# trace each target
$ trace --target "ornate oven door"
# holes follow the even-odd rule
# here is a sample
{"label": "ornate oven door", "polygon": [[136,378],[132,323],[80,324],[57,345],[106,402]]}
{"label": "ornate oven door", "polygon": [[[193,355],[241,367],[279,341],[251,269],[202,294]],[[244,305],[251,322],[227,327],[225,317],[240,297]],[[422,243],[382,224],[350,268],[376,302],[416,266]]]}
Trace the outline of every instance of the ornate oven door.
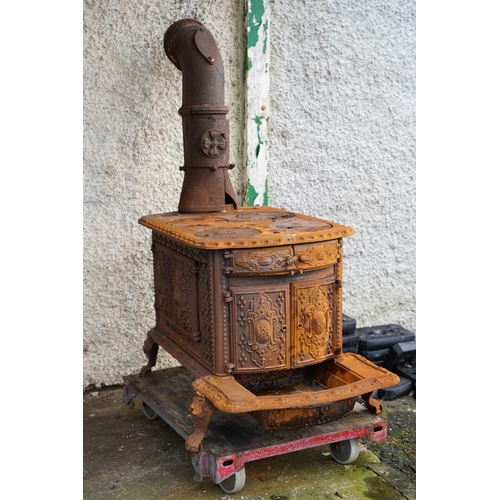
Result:
{"label": "ornate oven door", "polygon": [[338,307],[338,295],[335,289],[335,276],[311,281],[296,282],[291,284],[291,294],[293,307],[292,314],[291,344],[292,342],[291,365],[292,369],[316,363],[333,356],[338,341],[338,327],[337,323]]}
{"label": "ornate oven door", "polygon": [[234,373],[258,373],[273,370],[280,370],[289,368],[289,284],[259,285],[256,278],[255,285],[242,287],[229,287],[232,299],[230,311],[231,338]]}

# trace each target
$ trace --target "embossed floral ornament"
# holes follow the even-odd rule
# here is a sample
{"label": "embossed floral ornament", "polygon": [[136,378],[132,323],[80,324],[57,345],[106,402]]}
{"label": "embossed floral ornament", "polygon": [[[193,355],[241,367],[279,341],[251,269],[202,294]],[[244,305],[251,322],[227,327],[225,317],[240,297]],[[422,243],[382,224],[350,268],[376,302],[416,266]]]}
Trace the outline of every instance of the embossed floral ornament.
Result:
{"label": "embossed floral ornament", "polygon": [[202,142],[202,149],[206,155],[213,158],[218,157],[224,152],[227,146],[227,142],[226,135],[218,130],[213,129],[206,132],[203,137]]}

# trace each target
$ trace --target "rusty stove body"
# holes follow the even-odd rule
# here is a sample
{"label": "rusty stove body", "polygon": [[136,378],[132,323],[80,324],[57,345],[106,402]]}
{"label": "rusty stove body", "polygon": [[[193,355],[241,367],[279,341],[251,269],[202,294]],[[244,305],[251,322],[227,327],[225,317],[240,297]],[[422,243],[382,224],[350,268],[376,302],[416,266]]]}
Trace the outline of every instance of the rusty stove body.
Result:
{"label": "rusty stove body", "polygon": [[250,413],[266,428],[297,427],[321,424],[346,415],[352,410],[358,396],[362,396],[366,405],[378,414],[381,405],[370,395],[377,389],[393,385],[399,381],[397,376],[356,354],[342,352],[342,238],[355,234],[351,227],[271,207],[239,207],[229,177],[229,124],[225,117],[223,63],[212,34],[200,22],[185,18],[173,24],[165,33],[164,44],[166,55],[183,74],[183,102],[179,112],[182,117],[184,145],[184,179],[178,212],[144,216],[139,222],[153,231],[153,242],[156,325],[148,334],[143,348],[149,360],[140,373],[145,377],[155,364],[159,346],[164,348],[196,377],[193,386],[195,392],[191,412],[197,430],[185,440],[188,451],[198,451],[213,412]]}

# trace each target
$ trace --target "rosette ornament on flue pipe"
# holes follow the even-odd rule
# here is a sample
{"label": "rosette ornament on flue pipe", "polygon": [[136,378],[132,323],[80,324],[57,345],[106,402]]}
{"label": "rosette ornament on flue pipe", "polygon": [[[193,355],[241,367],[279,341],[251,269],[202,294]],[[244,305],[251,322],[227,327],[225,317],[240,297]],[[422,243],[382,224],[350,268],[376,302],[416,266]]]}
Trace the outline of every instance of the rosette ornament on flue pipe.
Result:
{"label": "rosette ornament on flue pipe", "polygon": [[178,112],[182,116],[184,157],[184,179],[178,207],[179,212],[207,212],[222,211],[232,208],[238,208],[237,199],[227,170],[235,166],[229,162],[229,123],[225,117],[229,110],[224,104],[224,72],[222,58],[212,33],[201,23],[193,19],[182,19],[171,25],[164,35],[164,48],[168,58],[182,73],[182,106]]}

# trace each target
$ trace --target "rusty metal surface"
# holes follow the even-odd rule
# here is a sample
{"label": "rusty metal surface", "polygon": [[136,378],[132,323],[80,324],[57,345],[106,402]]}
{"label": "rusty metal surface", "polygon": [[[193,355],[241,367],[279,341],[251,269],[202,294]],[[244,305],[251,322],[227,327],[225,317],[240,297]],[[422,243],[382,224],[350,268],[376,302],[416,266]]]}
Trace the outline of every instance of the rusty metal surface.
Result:
{"label": "rusty metal surface", "polygon": [[207,229],[197,232],[194,236],[208,240],[221,240],[225,241],[230,240],[251,238],[261,234],[261,230],[250,228],[236,227],[213,226],[209,229]]}
{"label": "rusty metal surface", "polygon": [[244,207],[225,213],[207,213],[187,214],[176,212],[143,216],[138,222],[142,225],[186,244],[205,249],[246,248],[264,247],[316,242],[332,240],[353,235],[355,230],[347,226],[298,213],[291,212],[269,207]]}
{"label": "rusty metal surface", "polygon": [[[186,245],[154,230],[153,237],[156,325],[149,333],[144,348],[149,361],[140,374],[147,375],[155,363],[159,345],[167,350],[198,378],[193,384],[194,396],[192,412],[195,431],[186,438],[186,449],[196,453],[204,439],[214,408],[227,413],[249,413],[265,428],[283,428],[319,425],[343,417],[351,411],[357,397],[362,395],[371,411],[380,413],[380,406],[371,396],[372,391],[398,383],[397,376],[355,354],[342,354],[342,238],[318,242],[269,247],[207,249],[202,246]],[[274,210],[258,210],[249,211],[257,216],[237,218],[238,211],[233,211],[228,222],[222,214],[173,215],[174,224],[170,231],[212,231],[209,238],[217,238],[217,228],[225,227],[232,231],[269,227],[282,212]],[[264,387],[271,380],[270,374],[292,373],[310,367],[309,377],[324,387],[316,391],[308,391],[298,384],[288,393],[270,395],[254,388]],[[246,374],[255,377],[247,388],[244,381]],[[312,235],[309,230],[294,236]],[[293,220],[288,211],[283,220]]]}
{"label": "rusty metal surface", "polygon": [[164,38],[164,47],[166,55],[177,68],[182,71],[183,79],[182,106],[178,112],[182,117],[184,152],[184,165],[180,168],[185,173],[179,204],[179,212],[222,211],[229,206],[234,208],[239,205],[227,171],[235,166],[229,161],[229,123],[225,117],[229,110],[224,104],[224,73],[223,62],[214,38],[210,31],[199,22],[193,19],[184,19],[174,23],[166,32]]}
{"label": "rusty metal surface", "polygon": [[[233,474],[247,463],[269,457],[354,438],[365,436],[370,442],[384,442],[387,437],[386,421],[379,416],[375,415],[359,404],[355,404],[353,409],[347,418],[338,419],[320,426],[304,427],[293,429],[283,429],[279,431],[263,429],[256,420],[244,414],[237,415],[221,412],[215,412],[212,417],[202,444],[198,452],[193,457],[193,466],[201,477],[207,476],[217,483]],[[152,372],[146,379],[135,375],[124,377],[124,402],[129,406],[133,406],[135,398],[144,401],[183,438],[193,434],[195,425],[189,414],[192,392],[191,385],[195,378],[182,367],[176,367]]]}
{"label": "rusty metal surface", "polygon": [[299,408],[290,408],[274,410],[259,410],[248,413],[253,417],[266,429],[281,429],[285,428],[292,429],[321,425],[345,417],[350,414],[353,409],[357,399],[355,396],[350,398],[345,398],[339,401],[315,407]]}
{"label": "rusty metal surface", "polygon": [[318,390],[297,390],[292,386],[286,390],[267,390],[260,394],[258,390],[251,391],[239,383],[231,376],[223,377],[209,376],[197,378],[193,383],[193,389],[198,393],[210,399],[219,410],[231,413],[242,413],[257,410],[275,410],[293,408],[305,408],[318,406],[371,393],[377,389],[395,384],[399,381],[398,376],[354,353],[346,353],[339,357],[311,367],[308,373],[310,378],[318,384]]}
{"label": "rusty metal surface", "polygon": [[355,234],[349,226],[273,207],[238,207],[227,171],[234,166],[229,161],[229,124],[225,117],[229,110],[224,105],[224,75],[222,59],[212,34],[199,21],[184,19],[173,24],[165,33],[164,48],[169,59],[183,74],[182,108],[178,111],[182,118],[184,145],[184,181],[177,212],[143,216],[138,223],[152,230],[156,324],[148,333],[143,349],[149,361],[140,373],[142,378],[152,377],[159,346],[169,352],[197,379],[192,384],[193,399],[190,411],[193,427],[186,439],[186,450],[198,452],[215,411],[250,414],[265,428],[309,427],[340,419],[351,412],[359,395],[364,399],[366,407],[376,414],[381,411],[380,405],[372,396],[373,391],[396,384],[400,380],[397,376],[356,354],[342,352],[342,314],[343,238]]}
{"label": "rusty metal surface", "polygon": [[[175,240],[154,233],[153,249],[156,325],[149,335],[153,342],[163,347],[194,373],[201,375],[205,370],[217,375],[252,373],[266,373],[314,364],[341,354],[342,338],[341,288],[342,284],[342,247],[339,241],[312,245],[297,245],[267,249],[203,250],[180,244]],[[149,371],[155,361],[156,352],[149,341],[146,346],[149,362],[144,371]],[[306,255],[305,264],[296,256]]]}

